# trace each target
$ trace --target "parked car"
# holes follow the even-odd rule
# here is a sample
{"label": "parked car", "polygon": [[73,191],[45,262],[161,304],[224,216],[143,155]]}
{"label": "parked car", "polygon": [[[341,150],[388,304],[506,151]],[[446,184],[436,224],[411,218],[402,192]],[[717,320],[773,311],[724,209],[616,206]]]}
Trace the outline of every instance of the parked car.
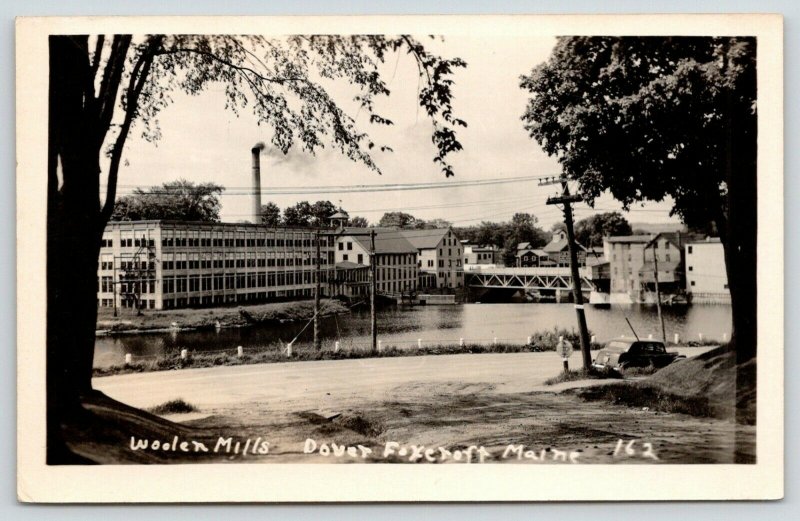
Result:
{"label": "parked car", "polygon": [[619,371],[628,368],[653,366],[657,368],[662,368],[672,363],[676,360],[686,358],[686,356],[667,351],[663,342],[650,340],[615,340],[610,342],[601,350],[597,354],[593,362],[594,367],[600,369],[610,369]]}

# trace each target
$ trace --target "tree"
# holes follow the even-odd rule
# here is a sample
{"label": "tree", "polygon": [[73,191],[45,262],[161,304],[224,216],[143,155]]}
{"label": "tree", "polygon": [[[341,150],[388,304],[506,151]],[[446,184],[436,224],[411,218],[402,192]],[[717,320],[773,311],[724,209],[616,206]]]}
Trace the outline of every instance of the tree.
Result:
{"label": "tree", "polygon": [[[83,35],[49,37],[49,69],[47,267],[47,463],[67,463],[81,460],[67,448],[61,425],[87,415],[80,402],[93,393],[91,382],[96,320],[97,266],[102,233],[114,209],[119,170],[127,138],[134,129],[149,141],[159,139],[158,114],[172,102],[171,93],[181,91],[196,95],[212,85],[223,85],[227,108],[235,113],[248,110],[273,131],[272,144],[286,154],[294,145],[312,153],[324,146],[331,146],[353,160],[379,172],[371,151],[389,149],[376,143],[337,104],[323,85],[331,81],[350,84],[357,92],[359,110],[373,124],[388,125],[392,122],[375,112],[374,100],[390,93],[379,69],[388,54],[404,51],[412,56],[420,72],[419,103],[432,122],[432,139],[436,150],[434,159],[446,176],[454,175],[447,155],[461,149],[455,129],[466,124],[452,115],[452,70],[466,65],[460,58],[446,59],[428,53],[420,42],[408,36],[389,37],[376,35],[298,35],[274,40],[260,36],[206,35],[153,35],[134,38],[130,35],[88,37]],[[108,154],[108,172],[101,172],[101,155]],[[100,192],[102,173],[106,174],[106,190]]]}
{"label": "tree", "polygon": [[307,201],[301,201],[292,206],[285,208],[283,215],[283,224],[290,226],[299,226],[326,227],[330,225],[330,217],[338,211],[337,207],[331,202],[326,200],[324,201],[320,200],[312,204]]}
{"label": "tree", "polygon": [[261,222],[269,226],[276,226],[281,224],[281,212],[279,207],[275,203],[270,201],[266,204],[261,206]]}
{"label": "tree", "polygon": [[352,227],[361,228],[366,228],[370,225],[367,219],[361,216],[354,216],[349,219],[348,226]]}
{"label": "tree", "polygon": [[416,228],[427,229],[440,229],[453,227],[451,222],[441,218],[436,218],[429,220],[418,220],[416,224]]}
{"label": "tree", "polygon": [[336,213],[337,213],[338,209],[333,203],[327,200],[320,200],[311,205],[311,217],[309,221],[311,226],[318,227],[326,227],[330,225],[330,217]]}
{"label": "tree", "polygon": [[136,188],[132,195],[124,196],[117,200],[110,220],[161,220],[198,221],[219,222],[220,204],[218,196],[224,191],[224,187],[211,183],[196,184],[187,180],[182,179],[146,189]]}
{"label": "tree", "polygon": [[379,222],[378,226],[382,227],[407,228],[415,228],[418,221],[414,216],[403,212],[385,212]]}
{"label": "tree", "polygon": [[669,196],[675,201],[672,209],[689,227],[702,227],[714,222],[724,248],[732,305],[733,333],[731,341],[740,363],[756,355],[756,250],[757,210],[756,155],[757,133],[756,89],[756,39],[747,37],[561,37],[548,60],[521,78],[521,87],[531,93],[523,119],[525,128],[549,155],[557,156],[566,177],[579,182],[581,193],[590,204],[606,189],[627,208],[634,202],[649,200],[659,201]]}
{"label": "tree", "polygon": [[602,246],[604,237],[617,236],[623,236],[632,234],[631,226],[622,214],[618,212],[609,212],[590,216],[575,223],[575,239],[585,247]]}
{"label": "tree", "polygon": [[292,206],[285,208],[283,214],[283,223],[287,226],[293,226],[306,227],[310,226],[312,215],[312,205],[307,201],[301,201]]}
{"label": "tree", "polygon": [[538,219],[535,215],[528,213],[515,213],[505,232],[505,240],[503,245],[504,251],[504,260],[506,265],[512,266],[516,264],[516,255],[518,251],[518,245],[521,243],[530,243],[531,248],[535,248],[543,246],[549,242],[549,235],[537,226]]}

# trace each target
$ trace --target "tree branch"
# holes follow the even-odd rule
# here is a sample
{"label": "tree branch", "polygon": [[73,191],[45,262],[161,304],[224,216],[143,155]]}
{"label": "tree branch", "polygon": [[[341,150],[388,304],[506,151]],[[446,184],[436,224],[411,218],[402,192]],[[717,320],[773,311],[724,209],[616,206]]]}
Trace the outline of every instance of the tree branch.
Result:
{"label": "tree branch", "polygon": [[97,38],[94,54],[90,69],[91,87],[90,92],[94,93],[94,82],[99,66],[102,55],[102,52],[105,40],[105,36],[101,34]]}
{"label": "tree branch", "polygon": [[103,78],[97,99],[101,102],[98,116],[99,130],[97,138],[102,140],[106,134],[110,125],[117,99],[117,95],[123,72],[126,57],[131,41],[131,35],[116,35],[112,43],[112,47],[108,62],[105,68]]}
{"label": "tree branch", "polygon": [[147,80],[150,68],[156,54],[156,50],[161,44],[163,37],[151,37],[150,41],[135,65],[130,77],[126,97],[125,115],[112,150],[107,183],[106,197],[101,212],[100,225],[104,228],[106,223],[112,214],[115,202],[119,167],[125,142],[132,123],[138,109],[138,100]]}

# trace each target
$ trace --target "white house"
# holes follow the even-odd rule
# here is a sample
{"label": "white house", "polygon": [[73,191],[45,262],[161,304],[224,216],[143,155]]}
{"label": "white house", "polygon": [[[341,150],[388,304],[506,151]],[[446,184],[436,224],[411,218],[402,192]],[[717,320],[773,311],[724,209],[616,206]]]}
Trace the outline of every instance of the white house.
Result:
{"label": "white house", "polygon": [[445,288],[458,288],[463,286],[464,281],[462,244],[448,227],[438,229],[399,230],[400,234],[416,248],[418,253],[418,268],[421,276],[420,280],[424,282],[426,287]]}
{"label": "white house", "polygon": [[[375,228],[376,235],[375,240],[376,275],[377,289],[379,293],[395,295],[417,289],[418,268],[417,263],[418,250],[395,229]],[[349,264],[342,265],[357,269],[360,266],[370,266],[370,256],[371,240],[368,234],[371,229],[365,228],[344,228],[338,238],[334,254],[336,265],[339,266],[343,263],[355,263],[356,267]]]}

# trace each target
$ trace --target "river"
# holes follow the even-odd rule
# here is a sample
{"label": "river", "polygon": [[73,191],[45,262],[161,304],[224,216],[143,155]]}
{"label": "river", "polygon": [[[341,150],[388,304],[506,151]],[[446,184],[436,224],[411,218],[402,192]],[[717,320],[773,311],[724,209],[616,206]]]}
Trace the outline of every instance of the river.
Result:
{"label": "river", "polygon": [[[424,343],[458,343],[461,337],[467,342],[492,342],[496,337],[498,342],[525,343],[529,334],[555,328],[578,329],[573,304],[535,303],[495,304],[469,304],[446,306],[401,307],[383,310],[378,313],[378,337],[384,345],[413,346],[419,338]],[[101,367],[122,363],[126,352],[138,357],[162,355],[166,352],[183,348],[199,351],[234,350],[240,345],[246,348],[283,345],[298,336],[296,344],[311,342],[313,338],[312,328],[304,323],[292,323],[281,325],[202,331],[138,334],[97,337],[94,366]],[[664,308],[667,338],[671,340],[676,332],[683,341],[698,339],[701,333],[705,339],[720,340],[731,335],[731,307],[723,305],[694,305]],[[624,318],[629,318],[639,337],[661,337],[655,306],[633,305],[601,309],[586,305],[587,326],[600,343],[622,335],[633,336]],[[327,346],[338,340],[342,348],[368,348],[370,344],[370,323],[368,310],[337,317],[326,318],[321,321],[322,342]]]}

